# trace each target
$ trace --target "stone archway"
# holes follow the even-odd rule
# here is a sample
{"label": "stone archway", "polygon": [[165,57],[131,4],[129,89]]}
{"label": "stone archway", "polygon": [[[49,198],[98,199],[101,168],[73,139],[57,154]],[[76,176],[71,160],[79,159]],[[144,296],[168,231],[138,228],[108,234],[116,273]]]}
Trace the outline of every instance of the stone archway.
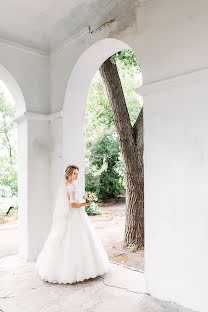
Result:
{"label": "stone archway", "polygon": [[23,94],[17,82],[13,77],[7,70],[8,69],[4,68],[0,63],[0,78],[6,86],[11,94],[11,95],[13,98],[15,104],[16,110],[16,116],[22,115],[26,110],[26,106]]}
{"label": "stone archway", "polygon": [[[79,177],[80,188],[84,193],[84,186],[85,182],[84,173],[84,136],[85,114],[85,107],[89,89],[90,83],[95,73],[104,61],[116,52],[123,50],[131,49],[127,44],[119,40],[112,38],[108,38],[97,42],[91,46],[80,56],[73,69],[69,79],[65,95],[63,111],[63,158],[64,166],[71,164],[77,164],[80,168],[80,179]],[[73,146],[73,152],[70,151]]]}

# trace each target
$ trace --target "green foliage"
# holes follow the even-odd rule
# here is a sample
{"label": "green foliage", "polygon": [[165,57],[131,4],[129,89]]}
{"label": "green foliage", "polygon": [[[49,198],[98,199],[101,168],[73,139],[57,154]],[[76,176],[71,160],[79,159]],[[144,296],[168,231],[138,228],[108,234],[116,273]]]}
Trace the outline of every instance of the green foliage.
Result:
{"label": "green foliage", "polygon": [[[112,116],[111,108],[108,99],[107,92],[99,71],[98,71],[92,80],[89,91],[86,107],[85,142],[86,142],[85,152],[86,184],[86,191],[95,191],[100,201],[103,200],[115,197],[125,189],[125,171],[122,156],[119,148],[119,144],[117,135]],[[141,84],[142,80],[141,75],[141,71],[135,54],[130,50],[126,50],[114,54],[111,58],[112,62],[116,62],[116,64],[121,81],[132,127],[137,119],[139,113],[143,104],[142,99],[135,91]]]}
{"label": "green foliage", "polygon": [[98,138],[96,142],[88,142],[87,148],[89,149],[90,153],[86,159],[87,163],[85,175],[86,185],[86,191],[91,191],[96,193],[99,201],[111,198],[114,198],[116,195],[121,193],[123,189],[123,185],[122,174],[118,169],[118,165],[120,154],[118,141],[117,136],[110,133],[106,133]]}
{"label": "green foliage", "polygon": [[130,252],[133,252],[137,251],[137,246],[133,243],[129,245],[129,248]]}
{"label": "green foliage", "polygon": [[132,50],[123,50],[114,54],[111,58],[112,63],[117,64],[118,61],[122,61],[121,62],[125,68],[129,70],[131,68],[132,68],[136,69],[139,74],[141,71],[141,69],[139,63],[135,54]]}
{"label": "green foliage", "polygon": [[17,134],[17,130],[16,125],[13,119],[15,115],[15,109],[14,105],[10,102],[9,96],[2,85],[0,85],[0,152],[0,185],[7,186],[9,187],[12,195],[17,196],[17,169],[16,165],[17,151],[16,153],[17,148],[17,144],[16,140]]}
{"label": "green foliage", "polygon": [[100,74],[99,70],[95,75],[91,83],[87,101],[86,106],[86,115],[87,119],[86,128],[86,135],[90,137],[93,133],[96,137],[97,136],[101,135],[105,129],[110,127],[113,125],[113,121],[110,104],[109,103],[107,94],[106,89]]}
{"label": "green foliage", "polygon": [[17,196],[18,192],[17,177],[17,168],[14,158],[12,164],[8,158],[9,157],[1,157],[0,168],[0,185],[7,186],[10,188],[10,193],[11,191],[12,196]]}
{"label": "green foliage", "polygon": [[86,205],[85,210],[88,215],[101,215],[101,213],[97,210],[98,206],[97,203],[92,203],[91,206],[87,206]]}

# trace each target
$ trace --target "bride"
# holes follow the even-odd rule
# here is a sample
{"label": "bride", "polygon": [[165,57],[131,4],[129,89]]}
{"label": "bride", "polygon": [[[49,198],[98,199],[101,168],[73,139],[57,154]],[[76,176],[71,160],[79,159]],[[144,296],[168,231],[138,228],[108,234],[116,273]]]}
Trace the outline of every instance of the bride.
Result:
{"label": "bride", "polygon": [[78,177],[79,169],[75,164],[67,167],[59,189],[53,213],[52,225],[49,234],[37,259],[35,265],[37,272],[42,280],[54,283],[65,284],[70,283],[70,284],[99,276],[109,271],[110,267],[108,256],[92,224],[91,223],[85,210],[85,206],[89,206],[92,203],[82,202],[79,189],[77,187],[75,181]]}

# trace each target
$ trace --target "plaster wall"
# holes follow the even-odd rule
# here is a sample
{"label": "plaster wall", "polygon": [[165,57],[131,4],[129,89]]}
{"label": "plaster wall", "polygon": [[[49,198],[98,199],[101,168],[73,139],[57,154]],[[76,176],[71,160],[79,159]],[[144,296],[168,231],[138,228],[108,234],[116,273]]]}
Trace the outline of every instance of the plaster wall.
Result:
{"label": "plaster wall", "polygon": [[18,159],[18,217],[19,251],[23,258],[27,259],[28,253],[28,244],[29,246],[28,231],[29,227],[28,222],[28,178],[28,138],[27,121],[26,119],[19,123],[17,128],[18,130],[17,135],[18,133],[18,155],[17,153]]}
{"label": "plaster wall", "polygon": [[18,204],[19,202],[18,224],[20,244],[19,253],[25,259],[29,261],[34,261],[37,257],[47,237],[51,222],[52,212],[49,201],[50,197],[49,192],[50,179],[49,168],[49,151],[50,147],[49,130],[49,121],[45,119],[40,119],[40,116],[34,116],[37,118],[24,117],[17,121],[18,125]]}
{"label": "plaster wall", "polygon": [[58,118],[50,121],[49,124],[49,158],[49,199],[50,211],[52,212],[54,208],[56,195],[57,195],[56,191],[57,191],[60,184],[61,178],[62,178],[64,174],[63,159],[63,130],[62,123],[63,125],[62,117]]}
{"label": "plaster wall", "polygon": [[207,36],[207,17],[206,15],[208,4],[206,0],[201,0],[197,1],[191,0],[178,0],[174,1],[168,0],[147,0],[140,3],[136,10],[136,24],[115,35],[119,39],[124,41],[133,49],[137,56],[142,68],[143,84],[157,81],[206,67],[208,63],[207,59],[208,45],[206,38]]}
{"label": "plaster wall", "polygon": [[28,119],[27,123],[28,125],[28,195],[28,239],[29,243],[28,248],[28,260],[35,260],[47,236],[51,221],[51,211],[49,203],[49,120],[42,120]]}
{"label": "plaster wall", "polygon": [[[0,41],[0,63],[10,74],[14,78],[16,82],[19,86],[23,95],[26,107],[26,111],[45,114],[49,113],[49,63],[48,56],[43,55],[39,54],[34,51],[11,45],[5,43]],[[16,112],[17,116],[22,114],[23,110],[20,109],[18,105],[16,105]],[[13,101],[17,100],[16,95]],[[5,81],[6,86],[8,81]]]}
{"label": "plaster wall", "polygon": [[[96,36],[91,36],[87,30],[84,30],[78,37],[73,39],[61,49],[51,54],[49,58],[50,70],[49,69],[50,85],[50,113],[53,113],[63,109],[64,101],[67,87],[69,79],[73,69],[79,58],[91,45],[96,42]],[[95,58],[99,57],[98,55],[94,55]],[[102,39],[102,35],[98,37]]]}
{"label": "plaster wall", "polygon": [[198,311],[207,311],[206,289],[208,280],[208,276],[206,268],[208,260],[208,251],[206,241],[208,236],[207,217],[207,210],[208,196],[207,192],[208,174],[208,149],[207,140],[208,130],[206,117],[208,112],[207,104],[207,88],[208,70],[164,82],[140,89],[144,94],[144,118],[145,166],[145,278],[147,292],[153,296],[168,301],[175,302]]}

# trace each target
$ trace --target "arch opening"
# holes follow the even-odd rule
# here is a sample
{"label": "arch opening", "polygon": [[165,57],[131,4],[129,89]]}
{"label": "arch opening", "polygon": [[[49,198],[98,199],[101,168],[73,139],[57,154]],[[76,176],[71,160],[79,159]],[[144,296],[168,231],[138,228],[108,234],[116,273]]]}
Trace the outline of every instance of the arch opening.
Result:
{"label": "arch opening", "polygon": [[[15,185],[9,185],[11,190],[17,188],[16,200],[13,199],[11,207],[15,205],[17,209],[16,214],[18,215],[18,219],[16,219],[16,222],[12,222],[14,227],[11,232],[9,225],[8,230],[1,231],[7,236],[6,239],[9,245],[1,248],[4,255],[15,254],[13,253],[19,252],[25,254],[23,251],[27,244],[27,238],[25,234],[25,230],[27,225],[25,224],[27,203],[27,135],[27,128],[26,121],[15,124],[16,131],[16,135],[17,139],[15,165],[16,169],[13,173],[17,175],[17,182],[16,180],[8,182],[9,184],[13,183]],[[8,98],[14,108],[15,112],[13,117],[10,123],[14,123],[17,117],[24,114],[26,107],[24,97],[22,92],[17,82],[7,69],[0,65],[0,82],[1,88]],[[12,135],[14,134],[8,133],[9,137],[8,138],[8,142],[13,140]],[[7,202],[10,204],[11,200]]]}
{"label": "arch opening", "polygon": [[84,195],[85,190],[85,172],[84,168],[85,164],[85,152],[84,148],[85,144],[84,134],[85,116],[86,103],[91,82],[93,77],[105,60],[117,52],[124,50],[132,50],[130,46],[120,40],[110,38],[99,41],[89,48],[80,56],[73,69],[69,79],[66,91],[63,110],[63,159],[64,167],[70,164],[75,164],[79,166],[80,170],[78,183]]}
{"label": "arch opening", "polygon": [[26,111],[26,106],[23,94],[17,82],[9,72],[9,71],[0,64],[0,79],[6,87],[11,95],[12,98],[15,104],[16,114],[16,116],[18,116],[22,114]]}
{"label": "arch opening", "polygon": [[[130,46],[124,42],[117,39],[109,38],[97,42],[88,48],[79,58],[74,66],[69,79],[65,95],[63,110],[63,158],[64,166],[70,163],[78,163],[82,168],[83,164],[84,151],[83,144],[83,135],[84,131],[83,126],[85,122],[85,109],[90,83],[94,75],[104,61],[117,52],[124,50],[132,50]],[[81,183],[84,187],[84,173],[80,171],[80,177]],[[73,153],[71,153],[70,146],[74,146]]]}

